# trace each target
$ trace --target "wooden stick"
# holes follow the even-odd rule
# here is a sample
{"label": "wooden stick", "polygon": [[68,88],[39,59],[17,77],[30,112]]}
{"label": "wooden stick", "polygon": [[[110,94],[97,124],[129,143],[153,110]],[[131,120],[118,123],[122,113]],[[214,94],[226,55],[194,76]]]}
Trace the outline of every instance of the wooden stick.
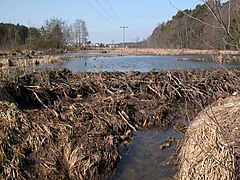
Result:
{"label": "wooden stick", "polygon": [[128,122],[126,118],[125,118],[121,112],[119,112],[119,113],[122,118],[127,124],[129,127],[133,129],[133,131],[136,131],[136,128]]}

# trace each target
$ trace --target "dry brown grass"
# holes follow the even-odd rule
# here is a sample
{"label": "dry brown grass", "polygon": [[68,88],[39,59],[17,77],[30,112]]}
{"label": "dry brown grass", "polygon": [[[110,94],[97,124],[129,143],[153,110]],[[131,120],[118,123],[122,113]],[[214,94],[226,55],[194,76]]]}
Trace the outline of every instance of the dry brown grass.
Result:
{"label": "dry brown grass", "polygon": [[232,55],[239,55],[239,51],[235,51],[225,50],[226,51],[220,50],[202,50],[184,49],[160,49],[142,48],[136,48],[138,49],[132,48],[127,48],[125,49],[116,49],[116,51],[122,50],[120,51],[123,53],[128,53],[141,54],[145,54],[162,55],[174,55],[199,54],[215,54]]}
{"label": "dry brown grass", "polygon": [[[0,179],[101,179],[112,171],[119,156],[116,145],[118,137],[111,134],[110,131],[117,132],[124,132],[127,126],[116,118],[110,116],[106,119],[101,118],[104,113],[99,113],[93,116],[91,113],[97,113],[92,111],[91,105],[61,103],[61,105],[64,110],[58,115],[62,117],[57,117],[50,108],[34,110],[19,110],[15,104],[2,101],[0,101],[0,130],[1,128],[0,139],[1,143],[0,148]],[[104,114],[105,118],[108,116]]]}
{"label": "dry brown grass", "polygon": [[186,179],[210,179],[208,180],[217,179],[231,180],[240,178],[240,166],[239,168],[240,160],[239,161],[240,153],[240,97],[233,96],[222,100],[220,100],[200,112],[188,129],[186,133],[184,142],[183,142],[179,156],[180,160],[179,167],[179,171],[177,175],[177,179],[185,180]]}
{"label": "dry brown grass", "polygon": [[15,80],[18,76],[22,76],[32,70],[28,68],[31,65],[36,65],[41,64],[54,63],[63,62],[64,60],[64,59],[57,56],[45,56],[41,57],[38,57],[30,59],[22,58],[15,58],[17,59],[9,58],[1,58],[0,61],[0,86],[4,80],[5,82],[6,80],[11,81]]}
{"label": "dry brown grass", "polygon": [[47,63],[54,63],[61,62],[64,60],[60,58],[62,57],[56,56],[44,56],[40,57],[35,57],[30,59],[28,58],[2,58],[0,62],[0,68],[5,69],[11,67],[15,67],[24,68],[30,66],[28,65]]}

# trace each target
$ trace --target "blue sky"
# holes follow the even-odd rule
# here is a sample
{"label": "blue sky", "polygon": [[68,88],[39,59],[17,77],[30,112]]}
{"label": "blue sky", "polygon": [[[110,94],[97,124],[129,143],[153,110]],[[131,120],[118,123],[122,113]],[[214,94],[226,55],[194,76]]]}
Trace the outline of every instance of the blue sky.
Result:
{"label": "blue sky", "polygon": [[[114,42],[122,42],[122,30],[119,26],[127,26],[126,33],[126,41],[130,41],[136,39],[137,37],[141,40],[150,36],[155,27],[160,23],[171,19],[172,16],[176,14],[177,10],[169,4],[169,0],[67,0],[0,0],[0,21],[5,23],[9,22],[14,24],[18,23],[27,26],[41,27],[47,19],[54,18],[61,18],[69,23],[73,23],[75,19],[82,19],[86,21],[90,37],[88,38],[93,42],[111,43],[114,39]],[[174,5],[180,9],[193,9],[196,5],[202,2],[199,0],[171,0]]]}

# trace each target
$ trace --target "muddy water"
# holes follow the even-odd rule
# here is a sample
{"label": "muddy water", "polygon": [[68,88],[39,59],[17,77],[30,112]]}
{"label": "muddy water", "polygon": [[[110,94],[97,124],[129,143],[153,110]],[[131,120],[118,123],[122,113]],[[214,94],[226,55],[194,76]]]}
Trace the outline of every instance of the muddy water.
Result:
{"label": "muddy water", "polygon": [[122,157],[114,174],[112,177],[113,180],[123,180],[121,179],[136,180],[140,179],[143,180],[147,180],[151,179],[158,180],[169,180],[173,179],[176,172],[176,167],[172,164],[175,158],[174,158],[176,143],[171,146],[161,150],[160,146],[165,143],[165,141],[169,136],[174,137],[178,140],[182,137],[182,133],[176,131],[171,128],[164,131],[157,131],[153,130],[143,131],[137,131],[133,133],[135,140],[129,144],[128,149],[123,145],[119,146],[119,150],[122,155]]}

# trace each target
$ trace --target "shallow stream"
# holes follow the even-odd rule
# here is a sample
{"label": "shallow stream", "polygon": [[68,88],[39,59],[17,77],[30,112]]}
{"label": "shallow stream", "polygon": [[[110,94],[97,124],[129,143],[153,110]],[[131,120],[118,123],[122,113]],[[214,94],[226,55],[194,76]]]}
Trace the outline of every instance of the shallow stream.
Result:
{"label": "shallow stream", "polygon": [[176,172],[176,167],[172,164],[174,160],[173,156],[175,152],[176,143],[169,147],[163,148],[165,149],[160,149],[160,146],[165,143],[165,141],[169,136],[174,137],[179,140],[182,136],[181,134],[171,129],[164,131],[152,131],[154,130],[146,131],[137,131],[133,133],[135,140],[129,144],[128,150],[123,145],[119,147],[120,151],[123,155],[113,176],[112,179],[117,180],[127,179],[130,180],[137,179],[146,180],[151,179],[158,180],[162,179],[167,180],[173,179]]}
{"label": "shallow stream", "polygon": [[[176,131],[171,128],[164,131],[151,130],[143,131],[138,131],[132,132],[135,140],[130,143],[127,148],[123,144],[119,148],[119,152],[123,155],[111,179],[118,180],[123,179],[132,180],[165,179],[163,180],[173,179],[176,172],[176,167],[172,164],[176,158],[173,156],[175,152],[176,143],[162,150],[160,146],[165,143],[166,139],[171,136],[176,138],[176,141],[182,137],[182,133]],[[74,72],[91,72],[108,71],[112,72],[115,71],[133,71],[148,72],[153,70],[157,71],[183,69],[209,69],[222,67],[220,65],[213,62],[204,62],[193,60],[197,59],[207,57],[208,55],[160,56],[127,56],[103,57],[98,54],[90,53],[92,54],[86,54],[78,58],[71,58],[65,62],[42,66],[39,68],[67,68]],[[240,64],[228,64],[224,67],[240,67]],[[192,60],[178,60],[183,58],[192,59]]]}

